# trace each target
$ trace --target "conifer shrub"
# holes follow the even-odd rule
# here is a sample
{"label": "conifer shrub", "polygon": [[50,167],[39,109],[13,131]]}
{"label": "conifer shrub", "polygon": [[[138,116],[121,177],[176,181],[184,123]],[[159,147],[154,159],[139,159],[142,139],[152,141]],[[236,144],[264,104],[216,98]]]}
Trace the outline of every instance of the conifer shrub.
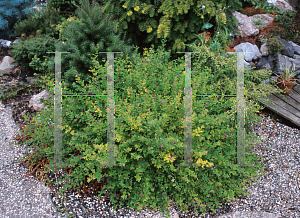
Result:
{"label": "conifer shrub", "polygon": [[[55,10],[59,11],[60,15],[65,18],[67,18],[73,15],[77,8],[76,9],[76,5],[80,5],[79,0],[78,0],[51,0],[47,2],[47,7],[51,10]],[[74,3],[72,2],[74,1]]]}
{"label": "conifer shrub", "polygon": [[63,29],[71,25],[72,22],[75,22],[82,23],[80,19],[78,17],[74,16],[73,18],[73,16],[66,19],[64,17],[62,23],[57,25],[56,28],[56,29],[59,33],[59,39],[62,41],[66,41],[67,39],[62,33]]}
{"label": "conifer shrub", "polygon": [[0,3],[0,38],[5,39],[9,39],[13,37],[15,37],[14,30],[13,28],[16,22],[26,19],[29,13],[29,8],[33,7],[37,4],[32,0],[1,0]]}
{"label": "conifer shrub", "polygon": [[[236,163],[236,102],[235,98],[227,97],[193,98],[192,109],[192,136],[193,156],[192,163],[200,166],[176,166],[176,164],[184,164],[184,116],[185,58],[169,62],[170,51],[165,52],[164,46],[154,53],[153,46],[142,55],[134,56],[134,62],[120,57],[115,59],[114,63],[115,133],[115,147],[114,151],[115,163],[123,166],[108,167],[103,175],[101,170],[105,167],[98,164],[106,164],[107,136],[107,98],[86,96],[62,98],[63,160],[67,174],[61,181],[66,184],[61,193],[71,188],[82,186],[83,179],[100,181],[103,176],[108,181],[98,196],[108,194],[115,210],[118,204],[140,210],[147,205],[155,210],[159,209],[165,213],[171,199],[183,209],[187,210],[187,205],[198,207],[194,211],[203,212],[207,206],[214,212],[221,200],[229,202],[246,191],[245,183],[253,181],[260,171],[264,171],[256,154],[251,153],[252,144],[257,142],[257,136],[250,133],[245,133],[245,163],[250,166],[228,166]],[[32,154],[26,156],[25,160],[31,157],[33,162],[44,156],[53,164],[54,145],[53,125],[45,123],[48,118],[54,119],[53,97],[45,101],[45,106],[50,109],[41,112],[41,123],[34,116],[31,123],[23,131],[32,138],[25,139],[24,143],[33,145],[31,149]],[[227,77],[216,79],[212,82],[213,71],[197,66],[192,66],[192,85],[193,95],[214,95],[229,93],[236,93],[236,80]],[[104,66],[97,60],[100,44],[98,44],[92,57],[93,65],[90,70],[92,74],[90,82],[87,86],[80,78],[81,73],[77,72],[76,81],[72,85],[76,88],[75,92],[66,88],[63,89],[63,95],[73,95],[79,92],[87,94],[107,95],[107,61],[103,60]],[[254,114],[257,110],[256,105],[248,99],[253,89],[268,90],[269,94],[274,92],[274,88],[269,84],[261,84],[254,86],[249,77],[258,75],[246,70],[245,75],[245,95],[246,114]],[[221,67],[224,71],[223,75],[236,74],[236,54],[226,58],[228,67]],[[45,89],[54,96],[55,75],[41,78]],[[261,69],[258,73],[270,76],[271,72]],[[201,52],[193,58],[205,59]],[[205,51],[207,47],[195,48],[195,51]],[[247,122],[254,121],[246,115]],[[267,92],[262,92],[260,96],[265,96]],[[42,136],[51,130],[47,137]],[[28,116],[24,118],[29,121]]]}
{"label": "conifer shrub", "polygon": [[[71,53],[62,54],[62,79],[68,89],[73,89],[71,85],[75,80],[75,72],[80,72],[81,79],[87,84],[89,79],[88,75],[93,75],[88,71],[92,65],[91,57],[95,50],[97,44],[100,44],[100,51],[103,52],[112,51],[124,53],[116,53],[114,57],[124,56],[128,55],[130,59],[135,54],[134,45],[130,45],[130,40],[126,41],[124,40],[125,34],[122,40],[119,33],[117,36],[114,32],[114,21],[110,19],[111,15],[105,15],[101,11],[101,7],[95,4],[95,0],[91,4],[89,0],[80,0],[80,7],[75,12],[80,21],[80,22],[75,21],[70,21],[68,25],[59,32],[67,39],[64,44],[60,40],[55,44],[56,50],[54,51],[65,52],[69,52]],[[100,64],[102,64],[101,60],[107,58],[107,54],[105,53],[99,55]],[[55,59],[54,55],[52,55],[51,59]]]}

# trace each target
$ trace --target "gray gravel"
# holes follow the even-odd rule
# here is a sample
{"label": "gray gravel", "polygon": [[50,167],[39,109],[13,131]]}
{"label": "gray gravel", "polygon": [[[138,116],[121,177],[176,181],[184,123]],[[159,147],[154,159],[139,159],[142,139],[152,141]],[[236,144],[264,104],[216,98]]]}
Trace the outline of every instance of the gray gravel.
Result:
{"label": "gray gravel", "polygon": [[19,157],[23,157],[26,151],[25,146],[20,146],[14,145],[14,141],[13,138],[19,130],[12,117],[11,110],[7,110],[0,101],[0,145],[1,149],[0,164],[0,218],[9,217],[18,217],[22,218],[29,217],[43,217],[45,218],[60,217],[54,205],[51,200],[50,193],[50,189],[45,186],[43,182],[37,181],[32,175],[26,176],[30,171],[20,164],[20,160]]}

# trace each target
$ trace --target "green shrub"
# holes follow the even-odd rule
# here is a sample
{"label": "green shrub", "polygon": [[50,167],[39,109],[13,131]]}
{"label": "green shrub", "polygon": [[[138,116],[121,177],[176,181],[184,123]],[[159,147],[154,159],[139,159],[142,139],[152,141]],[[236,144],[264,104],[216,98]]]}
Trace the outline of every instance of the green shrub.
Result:
{"label": "green shrub", "polygon": [[82,23],[78,17],[71,17],[66,20],[66,18],[65,20],[64,18],[62,23],[57,25],[56,28],[56,29],[59,33],[59,39],[62,41],[66,41],[67,39],[62,33],[63,29],[71,25],[72,22],[78,22],[79,24],[83,24]]}
{"label": "green shrub", "polygon": [[[258,156],[251,153],[251,143],[257,136],[250,133],[245,134],[245,163],[251,166],[227,166],[236,163],[236,101],[234,97],[220,98],[213,97],[201,98],[193,98],[192,110],[193,146],[193,163],[198,163],[200,167],[182,167],[174,165],[184,163],[184,70],[184,58],[169,62],[170,51],[166,54],[163,48],[154,53],[152,45],[151,51],[146,50],[142,57],[136,56],[134,62],[120,58],[115,59],[114,63],[115,119],[115,148],[114,152],[116,164],[125,164],[121,167],[115,166],[107,169],[105,176],[107,180],[105,187],[113,205],[119,201],[121,206],[125,203],[129,206],[140,210],[144,205],[163,211],[169,205],[171,197],[182,208],[186,210],[186,205],[201,207],[200,212],[204,211],[205,205],[214,211],[221,200],[229,201],[244,193],[243,187],[246,181],[254,179],[261,167]],[[72,187],[82,186],[83,179],[100,181],[103,167],[97,164],[104,164],[106,160],[107,132],[107,97],[66,97],[62,99],[63,147],[63,163],[73,169],[63,180],[67,183],[62,191]],[[39,152],[34,152],[30,155],[33,162],[42,157],[47,157],[52,165],[54,150],[53,125],[45,123],[48,118],[54,119],[53,97],[45,101],[45,105],[50,109],[41,112],[41,122],[35,120],[22,131],[32,137],[23,142],[34,146],[30,150]],[[215,79],[212,84],[212,71],[196,65],[192,72],[192,83],[193,95],[236,93],[236,78]],[[100,44],[98,44],[94,52],[92,74],[90,82],[87,86],[78,76],[73,84],[76,92],[63,88],[63,94],[73,94],[77,93],[107,95],[107,62],[102,66],[97,60]],[[268,84],[254,85],[252,76],[258,76],[247,69],[245,73],[246,111],[246,119],[248,123],[254,120],[249,120],[249,115],[258,110],[249,98],[251,92],[265,96],[267,92],[259,92],[255,89],[268,89],[269,93],[275,93],[274,88]],[[225,75],[236,74],[236,55],[227,59],[228,67],[222,66]],[[54,96],[54,74],[43,78],[46,90]],[[209,48],[202,46],[194,51],[207,51]],[[202,52],[198,54],[198,60],[206,59]],[[106,193],[100,190],[99,195]]]}
{"label": "green shrub", "polygon": [[38,35],[35,37],[31,37],[22,39],[19,43],[17,43],[13,44],[13,50],[11,51],[10,52],[15,61],[20,64],[26,67],[30,67],[29,64],[31,62],[35,55],[43,61],[49,54],[45,52],[54,52],[55,46],[54,47],[55,39],[47,35]]}
{"label": "green shrub", "polygon": [[40,12],[36,11],[35,16],[34,15],[34,14],[29,17],[25,20],[19,22],[14,26],[15,30],[15,34],[18,36],[22,35],[24,32],[25,36],[28,36],[37,33],[42,34],[53,36],[57,31],[55,30],[56,26],[62,22],[62,18],[63,18],[57,10],[51,10],[47,7]]}
{"label": "green shrub", "polygon": [[32,34],[36,33],[36,32],[40,25],[40,21],[36,19],[26,19],[24,20],[19,22],[15,24],[14,28],[15,30],[15,35],[17,36],[21,36],[21,35],[26,37],[27,36],[34,35]]}
{"label": "green shrub", "polygon": [[[182,1],[164,0],[151,2],[146,0],[132,1],[121,0],[119,1],[107,1],[103,7],[102,12],[111,13],[116,23],[116,29],[117,33],[127,33],[127,38],[140,48],[137,52],[142,53],[144,47],[150,47],[153,43],[155,50],[160,44],[160,39],[164,38],[168,40],[168,44],[166,46],[166,50],[171,49],[172,55],[176,59],[181,55],[176,53],[186,51],[186,44],[195,41],[195,35],[212,28],[215,36],[219,32],[223,35],[219,38],[221,46],[227,45],[233,39],[228,34],[234,30],[238,23],[235,17],[231,16],[233,12],[242,9],[242,2],[239,0],[235,0],[227,2],[218,1],[200,1],[196,0],[186,1]],[[213,34],[211,38],[207,44],[212,44]]]}
{"label": "green shrub", "polygon": [[77,9],[75,5],[80,5],[80,4],[79,0],[74,0],[75,4],[74,5],[73,0],[49,0],[51,1],[47,2],[47,6],[49,9],[50,10],[55,10],[59,11],[59,13],[62,17],[67,18],[73,15],[76,10]]}
{"label": "green shrub", "polygon": [[280,52],[284,46],[284,45],[280,40],[278,36],[274,36],[276,37],[270,38],[267,42],[267,47],[270,54],[279,53],[280,53]]}
{"label": "green shrub", "polygon": [[[83,0],[81,4],[82,6],[76,12],[77,17],[80,19],[80,22],[72,21],[70,23],[66,28],[62,29],[61,34],[65,36],[68,40],[63,44],[59,40],[55,45],[56,51],[65,52],[69,52],[71,53],[62,54],[62,78],[68,88],[74,90],[71,85],[75,80],[76,71],[81,73],[80,78],[85,81],[85,84],[88,84],[89,79],[88,75],[92,74],[88,71],[92,65],[91,59],[97,44],[100,44],[100,52],[109,51],[124,52],[122,53],[116,53],[114,57],[117,57],[129,55],[129,59],[134,53],[134,46],[129,44],[131,42],[126,42],[121,39],[120,35],[116,35],[114,32],[114,24],[109,15],[105,15],[101,13],[101,6],[95,6],[95,0],[90,5],[88,0]],[[107,54],[99,54],[99,60],[106,59]],[[54,59],[54,55],[50,58]]]}

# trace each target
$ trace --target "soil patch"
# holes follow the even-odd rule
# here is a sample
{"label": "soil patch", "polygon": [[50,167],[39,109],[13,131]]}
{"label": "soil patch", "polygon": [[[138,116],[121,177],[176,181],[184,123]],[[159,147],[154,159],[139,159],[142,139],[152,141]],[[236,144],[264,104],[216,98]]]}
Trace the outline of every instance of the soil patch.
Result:
{"label": "soil patch", "polygon": [[[0,79],[1,96],[0,98],[1,102],[7,107],[12,109],[12,116],[19,128],[22,128],[22,124],[24,127],[29,124],[23,117],[24,114],[35,114],[37,113],[32,107],[28,107],[29,101],[33,95],[37,94],[44,90],[42,88],[37,86],[36,83],[31,83],[26,80],[26,78],[34,76],[34,73],[40,73],[30,68],[20,66],[15,69],[8,75],[3,75]],[[7,56],[11,56],[9,52],[11,48],[7,47],[5,48],[0,46],[0,58],[2,63],[3,57]],[[6,95],[10,95],[11,97],[3,99]]]}

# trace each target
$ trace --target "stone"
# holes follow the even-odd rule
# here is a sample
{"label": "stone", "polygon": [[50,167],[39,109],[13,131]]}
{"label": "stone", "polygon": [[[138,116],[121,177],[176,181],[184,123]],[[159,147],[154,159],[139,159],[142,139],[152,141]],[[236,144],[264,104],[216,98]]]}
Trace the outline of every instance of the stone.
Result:
{"label": "stone", "polygon": [[286,12],[284,11],[291,9],[289,10],[294,10],[294,9],[289,3],[284,0],[278,0],[273,3],[275,7],[284,12]]}
{"label": "stone", "polygon": [[32,97],[29,102],[29,105],[27,106],[31,107],[31,106],[35,109],[33,110],[39,111],[44,108],[48,110],[48,108],[43,106],[43,103],[39,101],[43,98],[44,100],[49,99],[49,92],[48,94],[47,90],[44,90],[40,93],[32,96]]}
{"label": "stone", "polygon": [[254,26],[252,21],[250,17],[239,12],[235,11],[233,14],[237,19],[238,20],[238,24],[241,23],[238,26],[238,30],[242,31],[242,32],[241,36],[243,37],[248,36],[246,37],[253,35],[258,35],[259,33],[259,29],[258,29]]}
{"label": "stone", "polygon": [[[291,71],[295,67],[295,78],[300,80],[300,46],[291,41],[287,42],[284,38],[279,40],[284,44],[284,46],[279,54],[270,54],[266,45],[266,43],[262,44],[260,50],[259,50],[257,46],[250,43],[241,43],[235,47],[234,46],[235,51],[244,52],[244,60],[245,68],[253,67],[254,62],[257,61],[254,70],[259,70],[263,69],[270,70],[275,74],[281,74],[285,73],[285,69],[283,65]],[[239,24],[238,28],[241,32],[241,37],[250,37],[259,34],[259,30],[253,25],[252,21],[252,17],[259,17],[264,21],[266,25],[272,22],[274,18],[273,18],[266,14],[255,15],[249,17],[238,12],[232,13],[237,19]],[[268,0],[269,3],[273,3],[276,7],[283,11],[285,11],[289,9],[294,10],[289,4],[289,3],[283,0],[279,0],[275,1]]]}
{"label": "stone", "polygon": [[253,60],[256,60],[262,57],[261,53],[259,51],[258,47],[255,45],[250,44],[252,43],[247,42],[246,43],[242,43],[238,45],[235,47],[234,48],[236,52],[241,52],[241,51],[246,52],[248,52],[244,54],[245,61],[249,62]]}
{"label": "stone", "polygon": [[2,47],[10,47],[11,41],[0,39],[0,43]]}
{"label": "stone", "polygon": [[265,43],[261,45],[261,49],[260,49],[262,56],[268,56],[269,54],[267,46],[267,43]]}
{"label": "stone", "polygon": [[263,20],[263,22],[267,25],[271,23],[272,23],[274,18],[270,16],[267,14],[257,14],[249,17],[252,19],[250,20],[254,19],[258,19],[258,18],[262,20]]}
{"label": "stone", "polygon": [[5,56],[3,59],[1,64],[0,65],[0,75],[3,74],[3,75],[8,74],[10,74],[17,66],[18,65],[13,62],[15,62],[13,58],[9,56]]}
{"label": "stone", "polygon": [[[285,47],[282,49],[280,54],[272,54],[263,56],[257,48],[257,46],[250,43],[242,43],[233,48],[240,52],[244,52],[255,51],[252,53],[245,53],[244,56],[245,64],[245,68],[249,68],[251,66],[250,63],[259,60],[255,66],[255,70],[259,70],[263,69],[270,70],[276,74],[282,74],[285,72],[285,68],[281,65],[283,65],[291,71],[295,67],[295,74],[296,72],[295,78],[300,80],[300,56],[298,53],[300,46],[299,46],[292,42],[287,43],[285,40],[279,39],[284,43],[286,42]],[[264,49],[268,49],[265,46]]]}
{"label": "stone", "polygon": [[28,83],[34,83],[37,79],[38,78],[32,77],[27,77],[26,79]]}
{"label": "stone", "polygon": [[284,48],[283,49],[281,53],[284,55],[291,57],[295,58],[294,57],[294,54],[300,55],[300,50],[299,46],[291,41],[290,41],[286,43]]}

